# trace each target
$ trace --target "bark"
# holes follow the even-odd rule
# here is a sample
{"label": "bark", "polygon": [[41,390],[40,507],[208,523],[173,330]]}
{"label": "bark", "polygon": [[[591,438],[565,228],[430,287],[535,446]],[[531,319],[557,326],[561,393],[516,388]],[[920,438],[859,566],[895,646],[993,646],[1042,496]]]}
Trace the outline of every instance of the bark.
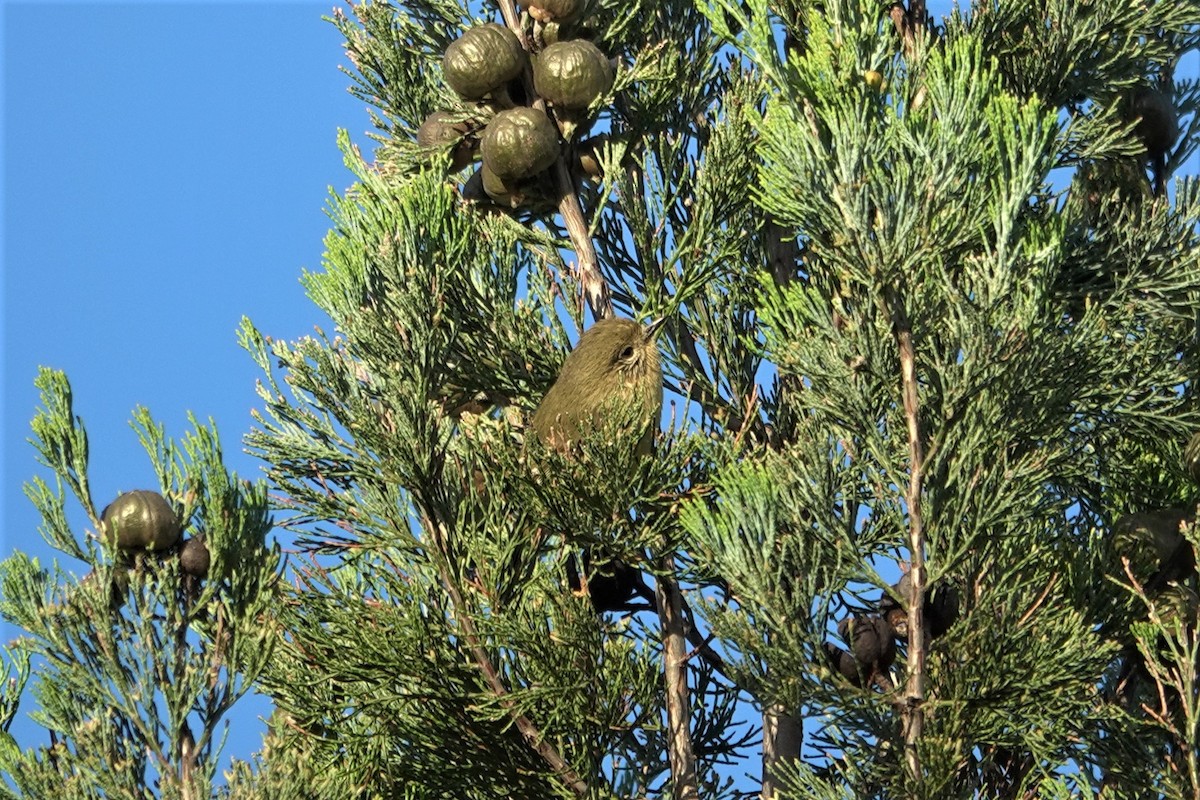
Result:
{"label": "bark", "polygon": [[926,584],[926,570],[924,562],[924,537],[921,499],[923,476],[923,458],[922,435],[919,422],[919,399],[915,365],[916,359],[910,323],[900,293],[893,288],[885,292],[885,300],[891,314],[900,359],[902,394],[909,448],[909,482],[905,492],[909,518],[910,592],[908,611],[908,645],[907,676],[903,698],[902,722],[904,737],[905,763],[914,786],[921,782],[922,773],[918,747],[924,725],[925,670],[927,637],[924,622],[923,601]]}
{"label": "bark", "polygon": [[802,741],[802,729],[800,720],[779,705],[773,705],[764,710],[763,723],[763,767],[761,800],[776,800],[782,785],[779,775],[779,768],[785,764],[798,758]]}
{"label": "bark", "polygon": [[673,556],[667,555],[662,560],[663,574],[656,582],[656,595],[662,631],[669,755],[674,800],[699,800],[698,779],[690,729],[690,705],[687,681],[687,662],[686,623],[682,608],[682,598],[677,583],[672,576],[674,569]]}

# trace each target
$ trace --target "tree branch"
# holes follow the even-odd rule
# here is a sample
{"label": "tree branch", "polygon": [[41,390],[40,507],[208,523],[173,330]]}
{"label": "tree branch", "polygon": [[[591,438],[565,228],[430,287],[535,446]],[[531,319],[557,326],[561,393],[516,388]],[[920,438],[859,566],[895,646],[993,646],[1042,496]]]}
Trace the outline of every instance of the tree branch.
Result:
{"label": "tree branch", "polygon": [[674,558],[670,553],[662,557],[662,574],[656,581],[656,595],[662,631],[669,755],[675,800],[699,800],[698,781],[689,725],[690,719],[690,706],[687,683],[687,654],[685,640],[686,623],[682,611],[682,597],[674,576]]}
{"label": "tree branch", "polygon": [[506,26],[513,31],[524,46],[528,45],[522,32],[519,17],[513,0],[498,0],[498,5]]}
{"label": "tree branch", "polygon": [[444,526],[426,519],[426,524],[434,533],[439,551],[438,566],[442,581],[454,607],[457,620],[463,632],[467,647],[489,687],[500,703],[508,712],[518,730],[529,745],[571,789],[577,797],[586,797],[590,794],[588,785],[566,761],[553,745],[546,741],[539,728],[526,716],[517,711],[515,702],[508,697],[509,692],[502,679],[482,645],[477,630],[466,609],[462,597],[449,573],[445,545],[446,538]]}
{"label": "tree branch", "polygon": [[731,683],[737,686],[737,683],[730,674],[727,666],[721,656],[714,651],[709,641],[701,634],[696,625],[694,615],[681,593],[680,597],[682,610],[686,623],[686,638],[693,647],[693,651],[699,655],[719,674]]}
{"label": "tree branch", "polygon": [[598,257],[585,220],[573,179],[568,168],[565,154],[561,152],[553,168],[559,202],[558,209],[575,250],[578,261],[576,274],[593,315],[597,321],[614,316],[610,289],[600,270]]}
{"label": "tree branch", "polygon": [[924,535],[921,503],[923,458],[922,437],[919,420],[919,399],[911,327],[902,298],[896,288],[890,287],[884,290],[884,299],[890,313],[900,358],[903,403],[908,435],[910,474],[905,498],[909,516],[910,588],[908,611],[908,668],[902,716],[905,745],[905,761],[913,783],[919,784],[922,772],[917,746],[923,732],[925,689],[926,634],[924,623],[923,602],[926,581],[924,558]]}
{"label": "tree branch", "polygon": [[705,412],[724,427],[730,429],[729,420],[732,414],[726,410],[730,408],[720,396],[708,390],[707,385],[716,385],[716,378],[709,378],[689,327],[681,316],[676,322],[674,331],[675,339],[680,355],[691,367],[701,380],[690,380],[686,394],[687,400],[699,404]]}
{"label": "tree branch", "polygon": [[894,2],[889,9],[889,15],[897,31],[901,35],[905,57],[911,61],[914,56],[915,45],[918,31],[924,31],[927,21],[926,0],[910,0],[907,12],[901,2]]}

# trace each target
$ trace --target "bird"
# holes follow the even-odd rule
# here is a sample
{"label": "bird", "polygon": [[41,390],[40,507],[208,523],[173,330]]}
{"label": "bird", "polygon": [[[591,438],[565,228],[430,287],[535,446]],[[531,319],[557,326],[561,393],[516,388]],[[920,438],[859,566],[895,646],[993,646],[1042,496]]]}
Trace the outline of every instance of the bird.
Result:
{"label": "bird", "polygon": [[656,338],[664,320],[660,319],[645,326],[629,319],[609,318],[597,322],[583,333],[576,347],[568,354],[555,381],[535,411],[531,423],[535,436],[552,449],[565,453],[587,433],[608,422],[609,417],[624,417],[636,429],[636,453],[649,456],[662,407],[662,376]]}
{"label": "bird", "polygon": [[[960,599],[958,591],[953,584],[946,582],[926,588],[924,592],[924,617],[925,631],[930,639],[940,638],[957,620],[960,612]],[[897,638],[904,641],[908,641],[908,613],[905,605],[895,599],[891,594],[884,592],[878,604],[878,610],[892,628]],[[907,601],[911,598],[911,573],[904,573],[896,584],[892,585],[893,593]]]}
{"label": "bird", "polygon": [[[567,356],[557,378],[537,408],[530,423],[534,436],[543,444],[566,455],[581,438],[616,419],[629,426],[629,438],[619,437],[617,444],[630,440],[637,456],[650,456],[662,406],[662,374],[656,340],[663,318],[644,326],[629,319],[610,318],[598,321],[582,334],[577,345]],[[582,557],[589,596],[597,613],[628,608],[635,595],[652,601],[653,595],[638,570],[617,559],[593,559],[591,551],[584,549]],[[583,587],[573,553],[567,561],[569,583],[573,591],[580,591]]]}

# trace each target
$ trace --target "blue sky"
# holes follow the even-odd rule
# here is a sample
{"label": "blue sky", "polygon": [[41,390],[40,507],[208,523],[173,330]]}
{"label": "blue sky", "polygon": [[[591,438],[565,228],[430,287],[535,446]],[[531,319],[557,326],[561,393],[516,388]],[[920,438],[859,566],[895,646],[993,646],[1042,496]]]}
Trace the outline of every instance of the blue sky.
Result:
{"label": "blue sky", "polygon": [[[258,369],[237,344],[235,330],[244,314],[270,335],[293,339],[327,323],[297,281],[302,269],[320,269],[328,187],[342,190],[352,181],[334,141],[340,126],[363,144],[369,124],[364,105],[347,94],[340,34],[326,21],[334,3],[9,3],[0,5],[0,38],[3,42],[3,397],[3,462],[0,466],[0,558],[20,547],[45,559],[54,556],[36,531],[39,520],[21,485],[40,471],[27,440],[38,397],[32,382],[40,364],[64,370],[73,384],[76,411],[88,425],[94,494],[101,507],[122,490],[156,487],[149,461],[128,423],[133,407],[145,404],[175,437],[187,430],[187,411],[217,421],[229,465],[246,477],[258,474],[259,462],[241,453],[240,436],[249,426]],[[226,751],[246,758],[259,744],[260,726],[238,724]],[[24,746],[46,743],[41,730],[18,719],[13,732]],[[263,703],[238,713],[239,721],[267,712]],[[17,635],[11,629],[0,632],[0,644]]]}

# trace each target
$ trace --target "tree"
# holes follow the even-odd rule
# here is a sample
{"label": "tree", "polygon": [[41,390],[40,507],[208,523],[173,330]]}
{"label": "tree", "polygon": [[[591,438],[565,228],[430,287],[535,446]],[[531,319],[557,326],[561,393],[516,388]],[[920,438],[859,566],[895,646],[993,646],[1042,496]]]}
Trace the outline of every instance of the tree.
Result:
{"label": "tree", "polygon": [[[243,343],[264,370],[263,408],[245,442],[267,465],[282,529],[301,550],[291,588],[261,578],[249,594],[220,595],[233,616],[276,596],[271,659],[231,661],[279,706],[264,752],[231,772],[227,797],[727,797],[747,790],[738,776],[760,760],[763,797],[1200,797],[1200,609],[1195,562],[1197,494],[1182,449],[1200,427],[1198,185],[1165,179],[1196,150],[1200,86],[1175,68],[1200,49],[1200,7],[1193,3],[983,3],[933,24],[923,3],[595,2],[577,19],[567,2],[472,4],[416,0],[399,7],[373,1],[336,14],[357,95],[373,104],[377,147],[371,162],[342,140],[355,187],[331,200],[324,270],[304,277],[311,298],[336,324],[336,334],[283,343],[244,323]],[[668,419],[648,459],[603,421],[563,451],[541,447],[525,426],[588,317],[667,318],[660,334]],[[612,75],[583,46],[571,57],[600,71],[565,78],[587,106],[545,83],[554,43],[583,41],[618,61]],[[46,460],[63,476],[81,469],[51,450]],[[99,605],[77,631],[100,636]],[[208,456],[197,487],[223,476]],[[57,736],[80,735],[63,721],[49,720]],[[9,751],[9,765],[38,758]]]}
{"label": "tree", "polygon": [[[278,572],[279,552],[264,545],[270,523],[265,484],[242,482],[225,469],[215,427],[198,424],[179,443],[171,442],[145,409],[137,409],[133,425],[152,462],[167,499],[155,494],[170,520],[133,502],[132,514],[113,514],[109,511],[130,498],[127,493],[100,512],[90,490],[88,437],[82,421],[74,414],[71,389],[63,374],[43,368],[37,379],[43,405],[32,423],[40,459],[57,477],[54,487],[37,478],[24,487],[45,520],[40,532],[59,552],[95,568],[81,580],[19,552],[0,564],[0,615],[26,633],[6,649],[4,702],[0,709],[0,768],[11,786],[0,785],[3,797],[157,797],[191,799],[212,796],[224,716],[265,670],[276,634],[270,609]],[[34,667],[39,677],[32,690],[40,705],[36,720],[48,730],[50,744],[22,752],[8,731]],[[90,533],[77,538],[68,521],[68,499],[80,504],[90,524]],[[177,543],[181,526],[189,529],[189,539]]]}

